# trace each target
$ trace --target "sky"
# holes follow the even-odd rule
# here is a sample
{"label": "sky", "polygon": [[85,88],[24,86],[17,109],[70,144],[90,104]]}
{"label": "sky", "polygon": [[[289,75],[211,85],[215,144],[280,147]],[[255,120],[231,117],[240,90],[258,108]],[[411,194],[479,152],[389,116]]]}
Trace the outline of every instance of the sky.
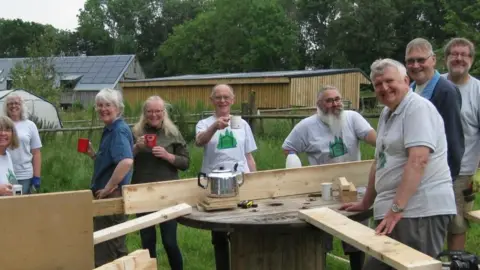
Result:
{"label": "sky", "polygon": [[83,8],[85,0],[0,0],[0,18],[9,19],[14,19],[18,18],[27,21],[31,21],[43,24],[49,24],[59,29],[68,30],[74,30],[78,25],[77,18],[77,14],[79,14],[79,9]]}

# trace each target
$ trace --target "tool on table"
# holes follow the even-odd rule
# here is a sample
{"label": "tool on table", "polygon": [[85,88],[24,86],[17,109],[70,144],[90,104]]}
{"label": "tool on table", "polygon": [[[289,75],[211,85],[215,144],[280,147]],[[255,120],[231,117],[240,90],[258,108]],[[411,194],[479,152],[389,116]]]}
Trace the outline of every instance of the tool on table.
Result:
{"label": "tool on table", "polygon": [[249,208],[254,207],[254,208],[258,206],[258,205],[253,202],[253,200],[246,200],[242,201],[238,203],[238,207],[240,207],[244,209],[245,209]]}

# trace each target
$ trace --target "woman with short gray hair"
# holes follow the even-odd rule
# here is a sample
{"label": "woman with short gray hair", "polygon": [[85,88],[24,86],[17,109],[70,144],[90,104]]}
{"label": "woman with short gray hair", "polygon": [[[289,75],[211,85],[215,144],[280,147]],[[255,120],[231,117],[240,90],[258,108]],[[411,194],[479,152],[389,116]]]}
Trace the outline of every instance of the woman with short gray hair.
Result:
{"label": "woman with short gray hair", "polygon": [[[121,190],[123,185],[128,184],[131,178],[133,161],[133,135],[128,125],[121,117],[124,108],[122,95],[119,91],[111,89],[103,89],[95,96],[95,108],[100,119],[104,122],[105,126],[102,135],[99,148],[97,154],[93,149],[91,143],[86,154],[94,160],[94,170],[91,185],[91,189],[96,199],[104,199],[118,197],[122,196]],[[125,245],[125,235],[96,245],[95,246],[95,268],[103,265],[123,256],[127,255],[128,251]],[[122,214],[117,215],[94,217],[94,231],[100,230],[109,227],[125,222],[127,218]]]}

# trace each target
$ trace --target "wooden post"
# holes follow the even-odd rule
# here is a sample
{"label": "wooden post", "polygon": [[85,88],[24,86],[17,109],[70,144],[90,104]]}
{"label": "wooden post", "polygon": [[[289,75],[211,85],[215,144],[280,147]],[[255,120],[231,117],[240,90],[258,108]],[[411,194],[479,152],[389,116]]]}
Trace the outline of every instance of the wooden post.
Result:
{"label": "wooden post", "polygon": [[325,255],[324,246],[322,241],[324,233],[319,230],[314,230],[313,228],[301,229],[285,228],[285,230],[278,232],[274,229],[253,229],[237,230],[231,234],[230,238],[231,248],[231,270],[249,269],[264,270],[270,269],[285,270],[325,270]]}
{"label": "wooden post", "polygon": [[[249,115],[254,115],[256,114],[256,110],[255,97],[255,91],[251,90],[249,93]],[[253,133],[254,133],[255,127],[255,119],[249,119],[249,124]]]}

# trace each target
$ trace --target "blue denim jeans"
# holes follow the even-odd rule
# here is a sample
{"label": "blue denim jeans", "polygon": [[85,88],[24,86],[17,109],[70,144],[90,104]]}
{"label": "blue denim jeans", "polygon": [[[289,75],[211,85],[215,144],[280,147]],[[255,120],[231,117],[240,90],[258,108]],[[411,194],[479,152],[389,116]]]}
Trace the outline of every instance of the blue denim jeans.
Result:
{"label": "blue denim jeans", "polygon": [[21,186],[22,184],[22,194],[30,194],[31,190],[31,183],[32,179],[31,178],[29,179],[18,180],[18,182]]}

